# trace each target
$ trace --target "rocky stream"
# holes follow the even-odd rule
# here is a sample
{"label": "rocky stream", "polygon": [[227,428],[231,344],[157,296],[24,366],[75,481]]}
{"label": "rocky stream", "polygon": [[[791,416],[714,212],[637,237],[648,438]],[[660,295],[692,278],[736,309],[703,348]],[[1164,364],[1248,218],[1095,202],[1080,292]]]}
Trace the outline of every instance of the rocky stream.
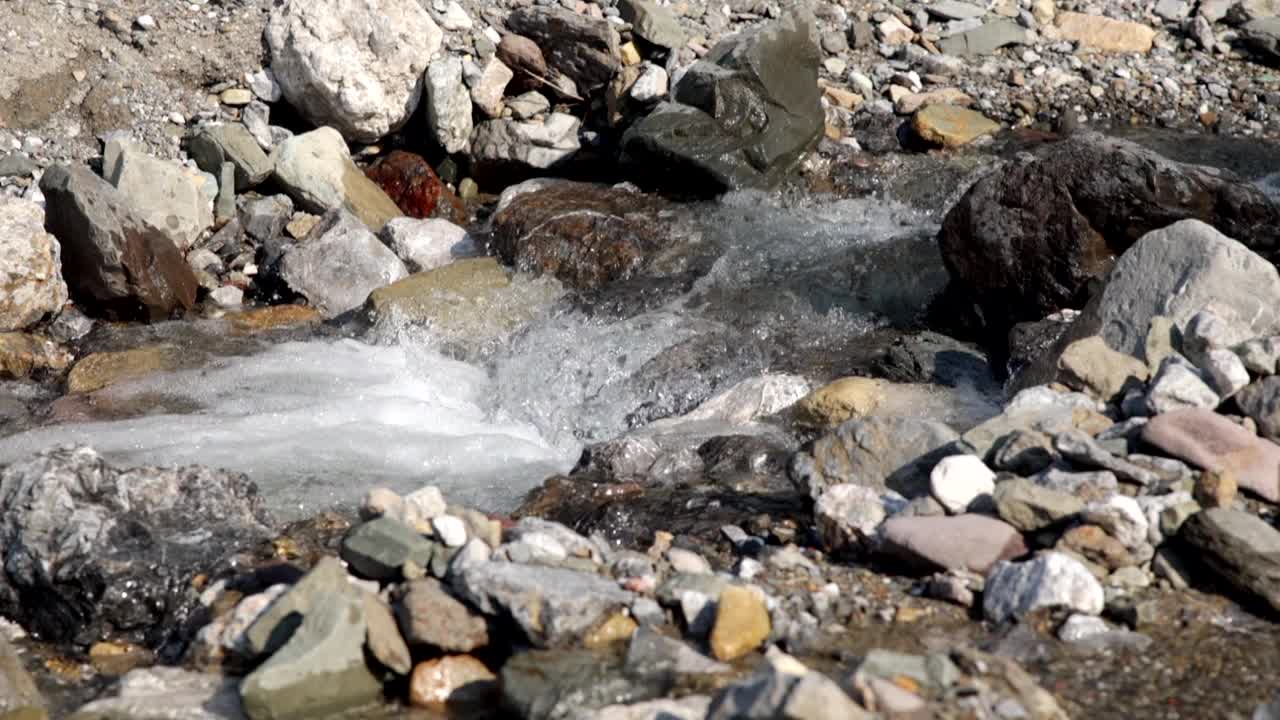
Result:
{"label": "rocky stream", "polygon": [[1280,718],[1280,458],[1280,73],[1280,5],[1270,0],[837,0],[797,4],[767,0],[190,0],[0,0],[0,456],[0,720],[322,720],[327,718],[596,720]]}

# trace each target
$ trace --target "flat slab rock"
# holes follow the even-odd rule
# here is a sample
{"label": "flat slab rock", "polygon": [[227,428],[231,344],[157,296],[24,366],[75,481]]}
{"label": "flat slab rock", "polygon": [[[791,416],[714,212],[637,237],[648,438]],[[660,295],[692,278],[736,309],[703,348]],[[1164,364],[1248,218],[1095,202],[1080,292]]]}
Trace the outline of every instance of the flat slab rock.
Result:
{"label": "flat slab rock", "polygon": [[1007,523],[984,515],[963,514],[955,516],[894,517],[888,520],[881,526],[879,533],[879,552],[908,564],[914,569],[925,571],[960,569],[985,574],[995,563],[1024,555],[1028,550],[1019,531]]}
{"label": "flat slab rock", "polygon": [[1183,542],[1200,553],[1200,565],[1239,591],[1259,598],[1274,610],[1280,611],[1280,531],[1251,513],[1223,508],[1213,508],[1192,515],[1180,528],[1178,537]]}
{"label": "flat slab rock", "polygon": [[1146,424],[1142,431],[1142,440],[1170,455],[1203,469],[1219,471],[1228,470],[1235,473],[1239,487],[1271,502],[1280,502],[1280,445],[1260,437],[1212,410],[1198,409],[1185,409],[1159,415]]}

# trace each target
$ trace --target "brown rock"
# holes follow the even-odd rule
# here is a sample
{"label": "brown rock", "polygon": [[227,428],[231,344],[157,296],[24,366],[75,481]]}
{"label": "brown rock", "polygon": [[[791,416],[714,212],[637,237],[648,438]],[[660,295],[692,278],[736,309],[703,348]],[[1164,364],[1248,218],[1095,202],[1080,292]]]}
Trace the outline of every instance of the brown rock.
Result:
{"label": "brown rock", "polygon": [[1193,498],[1205,509],[1221,507],[1230,508],[1238,492],[1238,483],[1234,473],[1229,470],[1205,470],[1197,479],[1193,492]]}
{"label": "brown rock", "polygon": [[431,218],[443,218],[459,224],[466,222],[466,213],[462,202],[447,188],[423,157],[397,149],[368,169],[365,174],[386,193],[406,216],[422,219]]}
{"label": "brown rock", "polygon": [[1128,53],[1145,53],[1150,51],[1155,34],[1153,29],[1143,24],[1117,20],[1101,16],[1070,12],[1056,14],[1056,25],[1062,38],[1076,42],[1083,46],[1107,52]]}
{"label": "brown rock", "polygon": [[514,78],[508,88],[514,95],[540,88],[549,75],[549,69],[541,50],[533,40],[516,34],[505,34],[497,47],[497,58],[514,72]]}
{"label": "brown rock", "polygon": [[492,223],[492,244],[503,261],[520,269],[553,275],[565,284],[582,289],[595,288],[628,276],[638,269],[650,255],[674,243],[677,239],[670,222],[659,218],[658,213],[667,203],[654,196],[596,185],[572,182],[561,182],[516,197],[494,216]]}
{"label": "brown rock", "polygon": [[1028,551],[1021,534],[1014,527],[998,519],[976,514],[963,514],[955,516],[894,517],[886,521],[880,528],[881,552],[898,559],[915,569],[928,572],[939,570],[964,570],[984,574],[998,561],[1019,557]]}
{"label": "brown rock", "polygon": [[61,246],[63,271],[71,296],[85,313],[121,320],[160,320],[193,307],[198,284],[193,272],[178,249],[164,233],[147,222],[133,210],[120,192],[86,168],[55,165],[43,174],[40,186],[46,198],[46,229],[57,238]]}
{"label": "brown rock", "polygon": [[921,93],[910,93],[899,98],[895,103],[895,112],[902,115],[910,115],[925,107],[936,104],[941,104],[962,107],[969,107],[974,103],[973,98],[957,88],[942,88]]}
{"label": "brown rock", "polygon": [[117,383],[176,368],[181,364],[184,354],[180,348],[170,345],[158,345],[123,351],[94,353],[81,359],[72,369],[67,382],[68,392],[76,393],[92,392]]}
{"label": "brown rock", "polygon": [[740,586],[729,586],[720,595],[717,607],[715,622],[710,635],[710,644],[714,657],[721,661],[728,662],[743,656],[760,646],[767,638],[771,630],[770,616],[760,596],[752,589]]}
{"label": "brown rock", "polygon": [[953,148],[965,145],[983,136],[992,134],[1000,130],[1000,125],[977,112],[953,105],[941,104],[927,105],[913,116],[912,126],[917,135],[926,142],[948,148]]}
{"label": "brown rock", "polygon": [[231,325],[234,332],[241,334],[251,334],[264,331],[319,322],[323,319],[318,310],[310,306],[298,305],[279,305],[245,311],[230,315],[225,318]]}
{"label": "brown rock", "polygon": [[64,348],[51,340],[32,334],[9,332],[0,334],[0,378],[25,378],[35,375],[47,373],[60,373],[70,366],[73,359],[72,354]]}
{"label": "brown rock", "polygon": [[444,705],[468,705],[482,703],[491,699],[498,689],[496,676],[480,661],[468,655],[455,655],[421,662],[414,668],[410,682],[410,703],[419,707],[438,707]]}
{"label": "brown rock", "polygon": [[1210,410],[1187,409],[1157,415],[1143,428],[1142,439],[1172,456],[1203,469],[1233,473],[1239,487],[1273,503],[1280,502],[1280,445],[1259,437],[1228,419]]}
{"label": "brown rock", "polygon": [[431,578],[423,578],[407,583],[407,589],[397,604],[396,611],[400,628],[406,640],[412,645],[424,645],[452,652],[467,652],[486,646],[489,641],[488,630],[486,621],[453,595],[439,582]]}
{"label": "brown rock", "polygon": [[1135,565],[1138,563],[1120,541],[1107,534],[1102,528],[1095,525],[1080,525],[1069,530],[1062,535],[1055,547],[1062,550],[1067,550],[1078,554],[1091,562],[1099,564],[1109,570]]}

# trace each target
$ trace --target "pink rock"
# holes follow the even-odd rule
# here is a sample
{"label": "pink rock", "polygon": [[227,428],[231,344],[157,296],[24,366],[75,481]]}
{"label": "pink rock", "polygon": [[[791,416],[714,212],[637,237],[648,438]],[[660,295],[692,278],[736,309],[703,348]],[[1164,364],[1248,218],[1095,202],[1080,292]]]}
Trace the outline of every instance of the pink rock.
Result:
{"label": "pink rock", "polygon": [[881,552],[906,562],[919,569],[963,569],[984,575],[996,562],[1020,556],[1028,552],[1021,533],[1009,524],[991,517],[977,514],[963,514],[955,516],[896,517],[886,521],[880,528]]}
{"label": "pink rock", "polygon": [[1158,415],[1145,426],[1142,433],[1143,440],[1170,455],[1203,469],[1219,471],[1228,470],[1234,472],[1239,486],[1270,502],[1280,502],[1280,445],[1259,437],[1228,419],[1210,410],[1200,409],[1185,409]]}

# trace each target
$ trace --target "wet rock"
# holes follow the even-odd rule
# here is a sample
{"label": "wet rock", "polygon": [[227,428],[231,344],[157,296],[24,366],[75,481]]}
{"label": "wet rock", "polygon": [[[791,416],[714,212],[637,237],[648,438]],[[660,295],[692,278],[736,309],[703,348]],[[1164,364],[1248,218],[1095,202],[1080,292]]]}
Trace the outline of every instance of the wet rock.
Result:
{"label": "wet rock", "polygon": [[1166,453],[1205,470],[1230,471],[1236,476],[1240,487],[1274,503],[1280,501],[1280,446],[1259,437],[1228,419],[1209,410],[1193,409],[1176,411],[1159,415],[1142,428],[1142,439]]}
{"label": "wet rock", "polygon": [[1084,503],[1074,495],[1043,487],[1028,479],[1014,478],[997,484],[993,497],[998,514],[1006,522],[1024,532],[1035,532],[1059,523],[1081,512],[1084,508]]}
{"label": "wet rock", "polygon": [[493,216],[491,242],[504,261],[522,270],[551,274],[571,287],[594,288],[631,275],[651,256],[673,243],[678,237],[659,216],[667,204],[655,196],[582,183],[564,182],[519,195]]}
{"label": "wet rock", "polygon": [[87,313],[123,320],[160,320],[194,305],[197,284],[193,273],[172,241],[133,210],[120,192],[85,168],[56,165],[45,172],[40,187],[46,198],[46,229],[58,239],[61,247],[63,271],[72,298]]}
{"label": "wet rock", "polygon": [[546,170],[568,161],[580,148],[579,131],[580,121],[572,115],[552,112],[542,120],[518,121],[504,118],[486,121],[476,126],[472,138],[472,156],[476,162],[496,168],[512,167],[522,170],[535,169]]}
{"label": "wet rock", "polygon": [[405,562],[413,561],[420,567],[428,567],[435,552],[435,545],[408,526],[392,518],[382,517],[364,523],[356,527],[343,539],[341,556],[358,575],[377,580],[388,580],[398,577]]}
{"label": "wet rock", "polygon": [[29,333],[0,333],[0,377],[22,379],[34,376],[55,375],[64,372],[71,364],[73,356],[67,349],[44,337]]}
{"label": "wet rock", "polygon": [[871,716],[854,702],[837,684],[819,673],[809,670],[790,657],[784,656],[771,662],[755,674],[726,687],[715,696],[706,715],[706,720],[720,720],[782,718],[797,720],[817,720],[830,717],[840,717],[852,720],[864,720]]}
{"label": "wet rock", "polygon": [[767,639],[771,630],[771,625],[769,613],[760,594],[754,589],[735,585],[726,588],[719,596],[716,608],[715,621],[710,634],[709,642],[714,658],[726,662],[732,661],[752,651]]}
{"label": "wet rock", "polygon": [[373,290],[386,286],[409,275],[406,268],[393,252],[380,242],[356,216],[342,209],[328,212],[301,243],[289,247],[279,261],[279,274],[292,290],[303,296],[327,318],[332,318],[363,305]]}
{"label": "wet rock", "polygon": [[258,541],[267,533],[262,503],[252,483],[243,475],[194,467],[178,469],[138,468],[120,471],[88,448],[62,448],[9,464],[0,476],[0,546],[3,550],[5,572],[0,575],[0,614],[19,622],[34,635],[51,642],[85,645],[104,637],[114,637],[152,648],[161,646],[192,610],[193,599],[187,593],[190,576],[211,566],[221,554]]}
{"label": "wet rock", "polygon": [[788,472],[793,482],[812,497],[818,497],[832,484],[849,483],[877,489],[892,489],[909,498],[928,494],[929,471],[941,458],[953,453],[952,446],[958,437],[954,430],[942,423],[911,418],[873,417],[848,421],[793,456]]}
{"label": "wet rock", "polygon": [[1101,336],[1091,336],[1068,345],[1058,360],[1059,376],[1064,383],[1075,389],[1088,392],[1105,401],[1115,397],[1129,386],[1147,380],[1149,373],[1147,365],[1134,357],[1109,349]]}
{"label": "wet rock", "polygon": [[245,712],[251,720],[278,720],[311,718],[368,705],[380,698],[382,686],[366,666],[364,652],[366,629],[362,602],[359,597],[344,593],[322,594],[287,643],[242,681],[241,696]]}
{"label": "wet rock", "polygon": [[[1254,338],[1276,323],[1272,312],[1255,315],[1245,309],[1271,302],[1245,296],[1240,287],[1259,288],[1265,298],[1279,294],[1271,267],[1262,260],[1244,262],[1245,248],[1201,223],[1170,223],[1194,217],[1253,248],[1275,248],[1280,209],[1251,185],[1229,174],[1173,162],[1135,144],[1091,133],[1077,133],[1038,152],[1031,162],[1010,164],[976,182],[945,217],[938,239],[954,288],[981,310],[982,324],[998,341],[1015,322],[1040,319],[1061,308],[1084,306],[1089,281],[1105,275],[1118,255],[1124,254],[1095,313],[1099,321],[1080,326],[1062,346],[1086,336],[1100,333],[1110,348],[1139,358],[1152,316],[1172,316],[1179,325],[1208,304],[1240,309],[1233,317],[1249,318]],[[1195,281],[1166,308],[1175,278],[1194,277]],[[1144,236],[1151,238],[1128,252]]]}
{"label": "wet rock", "polygon": [[777,414],[790,407],[810,390],[808,381],[797,375],[778,373],[771,373],[743,380],[701,403],[693,410],[669,421],[674,424],[709,420],[738,425],[746,425]]}
{"label": "wet rock", "polygon": [[497,676],[478,660],[467,655],[445,657],[421,662],[414,668],[409,687],[410,703],[419,707],[462,706],[493,701],[491,697],[498,693]]}
{"label": "wet rock", "polygon": [[520,565],[501,562],[492,562],[465,569],[451,579],[452,588],[462,597],[486,615],[508,617],[516,624],[532,644],[538,647],[561,646],[580,638],[611,613],[630,604],[632,594],[621,589],[612,582],[595,575],[556,568]]}
{"label": "wet rock", "polygon": [[1056,14],[1055,22],[1059,35],[1063,38],[1077,43],[1082,46],[1106,52],[1125,53],[1145,53],[1150,51],[1156,32],[1151,28],[1140,23],[1117,20],[1099,15],[1091,15],[1073,12],[1061,12]]}
{"label": "wet rock", "polygon": [[794,411],[796,421],[804,426],[814,428],[826,428],[833,427],[851,419],[872,414],[881,403],[892,387],[890,383],[876,378],[848,377],[839,379],[814,391],[796,403]]}
{"label": "wet rock", "polygon": [[724,39],[686,73],[673,90],[674,103],[661,103],[651,114],[634,124],[622,138],[623,153],[644,173],[668,187],[677,179],[679,188],[707,195],[738,188],[776,185],[820,138],[824,121],[816,79],[820,52],[810,36],[811,20],[791,13],[778,21]]}
{"label": "wet rock", "polygon": [[486,646],[489,641],[487,624],[436,580],[425,578],[410,582],[396,607],[401,629],[406,639],[413,645],[424,645],[441,649],[447,652],[469,652]]}
{"label": "wet rock", "polygon": [[235,168],[235,192],[243,192],[260,184],[269,177],[273,169],[271,162],[258,143],[245,127],[237,122],[202,127],[190,140],[188,151],[197,164],[204,172],[218,176],[224,162],[231,162]]}
{"label": "wet rock", "polygon": [[994,622],[1002,622],[1010,617],[1019,616],[1041,607],[1065,607],[1084,614],[1097,615],[1104,609],[1104,595],[1102,587],[1084,565],[1062,553],[1046,552],[1029,561],[1021,563],[1000,562],[993,567],[987,577],[983,595],[983,614]]}
{"label": "wet rock", "polygon": [[1200,566],[1242,594],[1258,598],[1275,610],[1280,610],[1280,532],[1252,513],[1224,508],[1214,508],[1194,514],[1178,530],[1178,540],[1198,553],[1197,559]]}
{"label": "wet rock", "polygon": [[704,720],[711,699],[701,695],[685,696],[677,700],[663,699],[623,705],[611,705],[603,707],[596,711],[594,716],[595,720]]}
{"label": "wet rock", "polygon": [[416,107],[421,93],[424,70],[441,45],[443,34],[424,8],[412,0],[359,0],[354,3],[325,0],[314,2],[291,1],[273,8],[264,34],[271,59],[270,68],[286,99],[316,126],[331,125],[352,141],[372,142],[405,124]]}
{"label": "wet rock", "polygon": [[952,455],[943,458],[930,472],[930,493],[948,512],[954,514],[962,512],[976,501],[989,500],[994,487],[995,474],[975,455]]}
{"label": "wet rock", "polygon": [[174,667],[155,667],[130,671],[120,681],[114,695],[96,700],[81,707],[70,717],[74,720],[244,720],[238,688],[239,680],[221,675],[192,672]]}
{"label": "wet rock", "polygon": [[155,373],[178,368],[183,360],[183,351],[175,345],[158,345],[117,352],[92,353],[81,359],[72,369],[67,380],[67,390],[71,393],[89,393],[122,382],[140,378]]}
{"label": "wet rock", "polygon": [[214,222],[213,201],[216,194],[216,181],[196,171],[171,161],[158,159],[125,144],[112,156],[104,160],[104,178],[117,189],[137,215],[159,230],[180,250],[188,250]]}
{"label": "wet rock", "polygon": [[982,515],[964,514],[951,517],[944,516],[924,517],[894,517],[885,522],[880,529],[878,550],[881,554],[903,563],[913,570],[927,572],[942,570],[967,570],[985,574],[996,562],[1021,556],[1028,552],[1021,535],[1014,527],[999,520]]}
{"label": "wet rock", "polygon": [[604,86],[620,68],[618,35],[608,22],[554,7],[518,8],[507,17],[506,25],[514,33],[533,40],[541,49],[550,68],[566,75],[583,91],[591,92]]}
{"label": "wet rock", "polygon": [[23,660],[9,641],[0,634],[0,717],[11,718],[18,720],[47,720],[46,702],[34,680],[24,667]]}
{"label": "wet rock", "polygon": [[504,664],[500,673],[504,705],[520,717],[532,720],[551,720],[582,715],[594,716],[594,710],[603,706],[647,700],[668,694],[669,684],[667,677],[630,677],[623,671],[618,657],[611,652],[584,650],[539,650],[519,653]]}
{"label": "wet rock", "polygon": [[1000,125],[978,112],[965,108],[947,104],[930,104],[916,112],[912,119],[912,128],[918,137],[927,143],[948,148],[964,146],[979,138],[999,131]]}
{"label": "wet rock", "polygon": [[345,142],[337,130],[329,127],[322,127],[313,131],[292,137],[276,146],[271,157],[275,170],[275,178],[301,208],[309,212],[321,214],[337,208],[343,208],[356,216],[374,232],[380,231],[387,221],[403,214],[395,202],[375,183],[367,178],[352,161]]}
{"label": "wet rock", "polygon": [[58,313],[68,298],[67,286],[62,277],[61,250],[55,238],[45,230],[45,215],[40,206],[28,201],[5,196],[0,198],[0,332],[26,329],[44,318]]}
{"label": "wet rock", "polygon": [[404,214],[410,218],[438,218],[465,223],[465,210],[460,200],[444,184],[423,157],[396,149],[366,171],[366,175],[392,199]]}
{"label": "wet rock", "polygon": [[430,63],[425,76],[425,94],[424,101],[428,126],[435,142],[448,153],[465,152],[469,147],[471,133],[473,128],[471,98],[463,79],[462,61],[454,57],[443,57]]}

